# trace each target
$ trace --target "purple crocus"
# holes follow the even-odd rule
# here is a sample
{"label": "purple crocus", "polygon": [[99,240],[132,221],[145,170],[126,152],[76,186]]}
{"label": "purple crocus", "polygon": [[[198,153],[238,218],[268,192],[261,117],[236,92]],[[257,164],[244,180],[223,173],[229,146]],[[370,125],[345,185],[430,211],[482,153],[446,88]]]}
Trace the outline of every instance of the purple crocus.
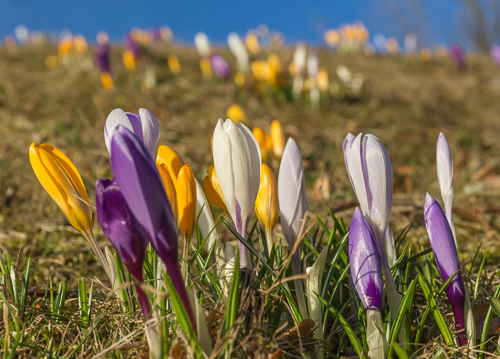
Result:
{"label": "purple crocus", "polygon": [[382,266],[374,233],[361,211],[356,207],[351,223],[349,235],[349,254],[350,270],[353,282],[366,310],[371,309],[376,309],[382,312],[384,294],[383,287]]}
{"label": "purple crocus", "polygon": [[424,218],[427,231],[437,265],[443,281],[447,281],[457,270],[459,270],[446,289],[448,297],[454,313],[456,325],[459,332],[459,343],[462,347],[467,344],[465,332],[465,289],[462,276],[460,269],[460,265],[453,235],[448,221],[442,209],[437,201],[427,193],[424,208]]}
{"label": "purple crocus", "polygon": [[492,58],[497,65],[498,66],[500,66],[500,46],[497,44],[495,44],[491,46],[490,50],[490,54]]}
{"label": "purple crocus", "polygon": [[131,32],[128,32],[125,38],[125,44],[127,48],[133,55],[135,59],[138,59],[140,56],[140,51],[138,46],[136,42],[132,37]]}
{"label": "purple crocus", "polygon": [[109,52],[110,52],[109,45],[108,43],[99,43],[96,50],[95,60],[98,67],[101,72],[106,73],[110,73],[111,69],[110,67]]}
{"label": "purple crocus", "polygon": [[227,62],[221,55],[217,54],[214,54],[210,56],[210,63],[213,70],[216,75],[220,78],[224,79],[228,79],[231,75],[231,71],[229,66]]}
{"label": "purple crocus", "polygon": [[463,50],[462,47],[456,44],[454,44],[450,46],[449,52],[452,58],[458,67],[464,70],[466,66],[465,55]]}
{"label": "purple crocus", "polygon": [[193,313],[183,281],[177,257],[178,249],[177,231],[171,208],[159,174],[154,161],[141,140],[125,127],[119,126],[113,133],[111,144],[112,152],[111,163],[115,178],[122,192],[124,198],[133,215],[144,231],[153,248],[163,261],[170,277],[190,317],[193,327],[197,327]]}
{"label": "purple crocus", "polygon": [[[139,224],[128,207],[116,181],[108,179],[99,179],[96,185],[96,204],[98,220],[106,236],[110,241],[120,257],[122,261],[139,283],[143,283],[143,264],[145,257],[148,240]],[[151,310],[147,296],[138,283],[136,287],[140,302],[145,318],[149,316]]]}

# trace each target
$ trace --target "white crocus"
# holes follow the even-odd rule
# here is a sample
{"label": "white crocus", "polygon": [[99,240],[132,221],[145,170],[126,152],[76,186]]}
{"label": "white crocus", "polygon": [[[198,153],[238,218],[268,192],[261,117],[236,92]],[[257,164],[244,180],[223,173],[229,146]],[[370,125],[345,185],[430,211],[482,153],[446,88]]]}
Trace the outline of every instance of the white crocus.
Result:
{"label": "white crocus", "polygon": [[124,126],[136,135],[144,144],[153,159],[156,159],[158,148],[160,133],[160,128],[158,120],[151,112],[146,109],[140,108],[138,114],[136,114],[125,112],[121,109],[114,109],[108,116],[105,123],[104,132],[105,143],[109,153],[111,156],[111,141],[114,130],[119,126]]}
{"label": "white crocus", "polygon": [[[372,229],[376,238],[384,274],[386,281],[387,296],[393,319],[395,318],[401,302],[391,271],[386,250],[386,233],[392,208],[393,180],[392,165],[388,154],[385,148],[378,138],[370,134],[365,135],[359,134],[347,150],[347,162],[346,166],[355,193],[360,204],[361,209]],[[352,139],[349,135],[344,144],[347,145]],[[404,338],[404,326],[399,334]],[[388,247],[394,246],[391,242]]]}
{"label": "white crocus", "polygon": [[195,36],[194,40],[196,49],[201,57],[208,57],[210,54],[210,43],[208,37],[205,33],[201,32],[198,32]]}
{"label": "white crocus", "polygon": [[241,39],[238,34],[233,32],[229,34],[227,39],[228,45],[231,51],[236,58],[239,71],[244,73],[248,72],[249,66],[249,57],[245,45]]}
{"label": "white crocus", "polygon": [[303,75],[306,64],[306,59],[307,51],[305,45],[299,44],[296,49],[293,55],[293,63],[295,71],[295,75],[294,76],[292,92],[294,97],[299,97],[302,91],[304,79],[303,81]]}
{"label": "white crocus", "polygon": [[[224,121],[220,118],[213,134],[213,152],[214,164],[226,206],[239,234],[246,239],[248,226],[255,204],[260,182],[260,175],[262,159],[259,145],[255,137],[249,129],[242,123],[235,125],[231,119]],[[239,242],[241,267],[246,267],[248,263],[247,251],[243,244]]]}
{"label": "white crocus", "polygon": [[201,234],[204,241],[208,237],[204,247],[206,251],[209,251],[215,241],[217,241],[217,233],[211,210],[204,192],[203,188],[196,179],[197,205],[197,214],[198,218],[197,225],[199,226]]}
{"label": "white crocus", "polygon": [[[321,294],[322,279],[325,265],[328,253],[328,246],[325,246],[313,265],[313,266],[306,268],[306,273],[308,274],[307,285],[307,295],[309,306],[309,318],[315,322],[316,327],[314,331],[314,338],[316,339],[323,340],[322,308],[322,306],[319,297],[314,293]],[[317,357],[319,359],[324,358],[324,349],[320,348]]]}
{"label": "white crocus", "polygon": [[437,143],[436,152],[436,160],[438,180],[442,198],[444,203],[445,213],[454,236],[455,241],[455,245],[457,245],[454,225],[452,215],[452,206],[454,194],[453,169],[453,163],[450,149],[446,138],[443,133],[440,133]]}
{"label": "white crocus", "polygon": [[307,67],[308,75],[310,83],[310,93],[311,105],[313,109],[317,109],[319,106],[320,95],[319,90],[317,84],[318,66],[318,59],[316,55],[312,55],[308,57],[307,63]]}
{"label": "white crocus", "polygon": [[[292,257],[292,267],[294,275],[298,275],[302,274],[300,264],[300,243],[296,244],[297,240],[300,240],[299,236],[306,212],[305,182],[301,152],[296,142],[291,137],[286,144],[280,166],[278,180],[278,195],[282,232],[287,241],[291,252],[296,245],[296,250]],[[305,302],[301,278],[295,280],[296,293],[298,300],[300,313],[305,317],[309,317]]]}

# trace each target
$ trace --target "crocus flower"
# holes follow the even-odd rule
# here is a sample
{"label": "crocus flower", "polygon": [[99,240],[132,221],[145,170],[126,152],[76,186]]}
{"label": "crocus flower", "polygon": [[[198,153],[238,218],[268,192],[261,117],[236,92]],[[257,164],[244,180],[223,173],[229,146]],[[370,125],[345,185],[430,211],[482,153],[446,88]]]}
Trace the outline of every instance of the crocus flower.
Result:
{"label": "crocus flower", "polygon": [[217,54],[212,54],[214,55],[210,56],[210,61],[211,67],[214,73],[220,78],[225,79],[227,80],[231,75],[231,70],[228,63],[227,62],[221,55]]}
{"label": "crocus flower", "polygon": [[[278,183],[278,195],[282,232],[288,243],[290,250],[297,246],[292,258],[292,267],[294,275],[301,275],[300,261],[301,245],[296,243],[301,227],[302,227],[306,211],[305,182],[301,153],[299,148],[294,140],[290,137],[284,150],[279,170]],[[299,309],[303,315],[307,315],[307,310],[305,304],[302,285],[302,280],[296,279],[295,283],[299,305]]]}
{"label": "crocus flower", "polygon": [[198,32],[195,36],[194,41],[195,39],[195,46],[200,56],[200,57],[205,58],[209,56],[210,54],[210,43],[208,37],[205,33],[201,32]]}
{"label": "crocus flower", "polygon": [[466,66],[465,55],[463,50],[459,45],[455,44],[452,44],[454,45],[450,46],[449,52],[456,65],[463,70]]}
{"label": "crocus flower", "polygon": [[197,199],[196,212],[198,216],[197,224],[204,239],[208,237],[204,247],[207,252],[210,250],[214,242],[218,241],[217,237],[217,233],[211,210],[204,192],[202,187],[199,182],[195,179],[196,185],[196,193]]}
{"label": "crocus flower", "polygon": [[109,44],[107,40],[107,35],[102,35],[98,36],[98,45],[96,51],[95,59],[100,71],[106,73],[110,73],[111,71],[109,55]]}
{"label": "crocus flower", "polygon": [[[96,204],[98,221],[105,235],[110,241],[120,257],[122,261],[139,283],[143,283],[143,263],[145,258],[148,241],[141,227],[129,209],[116,182],[108,179],[99,179],[96,185]],[[148,317],[151,309],[146,295],[138,284],[136,287],[144,316]]]}
{"label": "crocus flower", "polygon": [[246,127],[251,127],[249,120],[242,108],[238,105],[237,104],[233,104],[226,110],[226,114],[227,118],[230,118],[236,125],[240,122],[244,123]]}
{"label": "crocus flower", "polygon": [[268,162],[270,153],[272,152],[272,137],[259,127],[255,127],[252,131],[258,142],[261,150],[262,158],[264,162]]}
{"label": "crocus flower", "polygon": [[273,120],[271,124],[270,131],[271,137],[274,156],[280,161],[283,155],[283,153],[286,143],[285,135],[281,124],[279,120]]}
{"label": "crocus flower", "polygon": [[293,85],[292,92],[293,96],[296,97],[300,96],[303,86],[303,74],[306,64],[306,58],[307,52],[306,48],[303,44],[299,44],[296,49],[293,56],[293,66],[295,74],[294,75]]}
{"label": "crocus flower", "polygon": [[259,189],[255,205],[255,211],[259,220],[265,228],[266,232],[266,238],[269,253],[271,251],[273,243],[272,238],[272,230],[279,217],[278,191],[276,178],[273,172],[266,164],[262,164],[261,171],[261,176]]}
{"label": "crocus flower", "polygon": [[161,178],[154,162],[141,140],[124,126],[120,126],[114,131],[111,143],[111,162],[116,181],[121,189],[124,198],[133,215],[141,226],[153,248],[164,262],[168,273],[188,313],[194,328],[196,327],[193,314],[181,274],[177,257],[178,248],[177,231],[172,212]]}
{"label": "crocus flower", "polygon": [[158,146],[158,152],[156,158],[156,164],[165,164],[169,172],[171,179],[175,182],[178,176],[179,171],[185,163],[175,150],[170,147],[165,145]]}
{"label": "crocus flower", "polygon": [[172,74],[176,75],[180,73],[181,69],[180,63],[178,58],[176,55],[172,54],[168,56],[167,60],[168,66]]}
{"label": "crocus flower", "polygon": [[497,65],[498,66],[500,66],[500,46],[497,44],[495,44],[491,46],[490,51],[490,55],[494,61]]}
{"label": "crocus flower", "polygon": [[157,163],[156,166],[158,171],[160,175],[171,207],[174,218],[175,223],[177,223],[178,216],[177,199],[176,188],[168,169],[166,165],[162,163],[161,165]]}
{"label": "crocus flower", "polygon": [[196,181],[192,170],[190,166],[187,164],[180,169],[176,182],[176,193],[179,230],[184,236],[186,240],[189,238],[194,231],[197,212],[196,211]]}
{"label": "crocus flower", "polygon": [[374,233],[371,228],[366,219],[358,208],[356,208],[352,220],[349,235],[349,255],[350,269],[353,282],[366,310],[371,309],[382,311],[384,295],[383,287],[382,266]]}
{"label": "crocus flower", "polygon": [[307,68],[310,84],[310,94],[311,104],[313,108],[319,108],[319,103],[320,97],[319,90],[317,84],[318,66],[319,68],[318,62],[318,58],[314,55],[310,55],[307,60]]}
{"label": "crocus flower", "polygon": [[[240,123],[236,126],[230,118],[224,121],[220,118],[214,132],[213,150],[214,164],[223,194],[225,204],[238,232],[243,238],[247,237],[247,229],[251,214],[254,210],[255,202],[259,188],[262,158],[259,145],[255,137],[245,125]],[[241,266],[245,267],[249,264],[246,248],[240,243]]]}
{"label": "crocus flower", "polygon": [[207,176],[204,178],[203,185],[207,197],[209,202],[225,211],[227,210],[224,200],[223,194],[220,185],[215,169],[214,165],[212,164],[207,172]]}
{"label": "crocus flower", "polygon": [[246,35],[245,40],[245,42],[246,46],[252,55],[257,56],[259,55],[260,51],[260,46],[259,41],[257,36],[254,32],[250,32]]}
{"label": "crocus flower", "polygon": [[57,204],[73,227],[80,231],[86,239],[97,257],[109,278],[112,279],[111,272],[104,256],[93,234],[93,227],[92,214],[87,193],[81,177],[77,169],[67,156],[56,148],[48,144],[42,144],[38,147],[33,144],[30,146],[29,153],[30,161],[34,172],[39,181],[50,196]]}
{"label": "crocus flower", "polygon": [[105,123],[104,132],[105,143],[109,153],[112,155],[111,148],[111,141],[114,131],[118,126],[122,126],[128,129],[136,135],[141,140],[148,150],[152,158],[156,160],[158,149],[158,145],[160,134],[160,129],[158,121],[152,113],[146,109],[140,108],[138,114],[134,114],[129,112],[125,112],[121,109],[114,109],[108,116]]}
{"label": "crocus flower", "polygon": [[132,35],[130,31],[126,36],[125,39],[125,44],[127,48],[133,55],[135,59],[138,59],[140,55],[140,51],[138,46],[136,42],[132,37]]}
{"label": "crocus flower", "polygon": [[201,58],[199,63],[202,74],[205,79],[210,79],[212,76],[212,69],[210,59],[206,57],[202,57],[204,58]]}
{"label": "crocus flower", "polygon": [[[390,268],[388,254],[391,262],[395,261],[395,254],[392,236],[386,236],[392,205],[393,177],[391,161],[384,146],[374,135],[368,134],[364,136],[360,134],[353,140],[349,134],[344,142],[344,155],[347,159],[346,168],[362,211],[373,231],[376,238],[383,269],[388,293],[388,300],[393,318],[395,317],[400,304],[400,300]],[[386,238],[390,239],[387,243],[387,252],[386,248]]]}
{"label": "crocus flower", "polygon": [[249,66],[249,59],[247,51],[243,42],[237,33],[232,32],[228,36],[227,40],[229,48],[237,60],[238,70],[244,73],[248,72]]}
{"label": "crocus flower", "polygon": [[453,310],[458,332],[462,331],[458,336],[460,346],[466,345],[467,341],[465,333],[465,288],[460,268],[457,250],[452,232],[448,221],[438,202],[431,196],[427,193],[424,208],[424,218],[427,231],[437,265],[443,281],[447,281],[456,271],[459,271],[452,280],[446,289],[449,300]]}
{"label": "crocus flower", "polygon": [[450,149],[446,138],[443,133],[440,133],[437,143],[436,152],[436,159],[438,180],[440,187],[442,197],[447,218],[453,233],[454,233],[454,226],[452,216],[452,206],[454,194],[453,181],[453,163]]}

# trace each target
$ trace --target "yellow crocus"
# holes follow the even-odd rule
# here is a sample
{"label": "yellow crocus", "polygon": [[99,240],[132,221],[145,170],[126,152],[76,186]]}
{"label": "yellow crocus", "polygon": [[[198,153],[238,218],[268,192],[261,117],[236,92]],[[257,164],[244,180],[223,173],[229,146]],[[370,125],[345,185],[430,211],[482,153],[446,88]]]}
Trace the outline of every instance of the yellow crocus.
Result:
{"label": "yellow crocus", "polygon": [[176,182],[177,211],[178,213],[178,225],[181,232],[187,240],[195,230],[195,225],[197,212],[196,209],[197,204],[196,181],[190,165],[186,164],[180,170]]}
{"label": "yellow crocus", "polygon": [[93,234],[93,227],[92,214],[87,193],[81,177],[77,169],[67,156],[56,148],[48,144],[42,144],[37,147],[33,142],[29,149],[29,158],[34,172],[39,181],[50,196],[56,203],[62,211],[70,223],[85,237],[112,283],[114,277],[104,256]]}
{"label": "yellow crocus", "polygon": [[255,204],[255,211],[259,220],[265,228],[268,248],[269,252],[272,248],[272,230],[279,217],[279,210],[277,186],[277,181],[275,176],[271,169],[265,164],[261,164],[261,175],[259,189]]}
{"label": "yellow crocus", "polygon": [[277,120],[273,120],[271,124],[271,133],[273,153],[278,160],[281,160],[286,143],[285,136],[281,123]]}
{"label": "yellow crocus", "polygon": [[316,82],[320,91],[323,92],[327,92],[329,89],[329,77],[328,70],[324,67],[320,67],[317,75]]}
{"label": "yellow crocus", "polygon": [[92,214],[87,193],[80,175],[78,171],[71,161],[60,151],[56,148],[48,144],[42,144],[38,147],[33,144],[30,146],[29,155],[31,164],[37,178],[44,188],[64,213],[70,223],[78,230],[82,232],[88,232],[92,230]]}
{"label": "yellow crocus", "polygon": [[82,35],[77,35],[73,38],[74,46],[74,47],[77,53],[81,54],[85,53],[88,49],[88,45],[86,40],[84,36]]}
{"label": "yellow crocus", "polygon": [[258,142],[261,150],[262,159],[264,162],[268,162],[269,158],[269,156],[273,150],[272,145],[272,141],[271,136],[259,127],[255,127],[252,131]]}
{"label": "yellow crocus", "polygon": [[203,185],[207,198],[209,202],[225,211],[227,211],[225,204],[224,199],[218,178],[215,169],[214,165],[212,164],[207,172],[207,176],[204,178]]}
{"label": "yellow crocus", "polygon": [[134,55],[130,50],[125,50],[123,53],[123,61],[124,65],[127,70],[127,71],[132,72],[136,70],[136,63]]}
{"label": "yellow crocus", "polygon": [[248,33],[246,37],[245,38],[245,44],[248,49],[252,55],[256,56],[259,55],[260,51],[260,47],[258,38],[256,34],[254,33]]}
{"label": "yellow crocus", "polygon": [[269,82],[271,78],[271,69],[267,61],[261,60],[255,60],[250,63],[251,72],[253,76],[257,82],[262,82],[266,81]]}
{"label": "yellow crocus", "polygon": [[181,157],[177,153],[177,152],[168,146],[164,145],[160,145],[158,149],[157,157],[156,162],[158,164],[165,164],[169,172],[171,178],[174,183],[176,182],[180,169],[184,166],[184,162]]}
{"label": "yellow crocus", "polygon": [[201,58],[199,63],[202,74],[205,79],[210,79],[212,76],[212,70],[211,66],[210,59],[206,57],[202,57],[204,58]]}
{"label": "yellow crocus", "polygon": [[157,164],[156,165],[161,177],[167,196],[169,200],[174,218],[175,223],[177,223],[178,214],[177,201],[176,188],[168,169],[168,167],[164,164]]}
{"label": "yellow crocus", "polygon": [[177,56],[175,55],[169,55],[167,59],[168,65],[170,70],[172,74],[176,75],[180,73],[181,69],[179,60]]}
{"label": "yellow crocus", "polygon": [[237,72],[234,79],[236,86],[241,87],[243,87],[245,84],[245,74],[241,72]]}
{"label": "yellow crocus", "polygon": [[238,105],[237,104],[233,104],[227,109],[226,114],[227,118],[231,119],[235,124],[241,122],[247,126],[247,127],[251,127],[248,119],[242,108]]}
{"label": "yellow crocus", "polygon": [[270,74],[268,80],[267,80],[270,85],[277,85],[278,81],[279,78],[282,71],[282,67],[281,62],[279,58],[276,54],[272,54],[268,56],[268,61],[267,61],[269,69]]}
{"label": "yellow crocus", "polygon": [[100,74],[100,79],[103,86],[106,90],[111,90],[114,88],[114,84],[113,80],[111,76],[108,72],[104,72]]}

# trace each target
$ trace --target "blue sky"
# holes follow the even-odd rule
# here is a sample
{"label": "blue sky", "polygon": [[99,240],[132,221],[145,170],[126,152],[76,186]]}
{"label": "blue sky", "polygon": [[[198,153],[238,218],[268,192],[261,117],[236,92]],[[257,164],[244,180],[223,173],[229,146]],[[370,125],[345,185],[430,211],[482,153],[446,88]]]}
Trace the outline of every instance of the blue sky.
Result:
{"label": "blue sky", "polygon": [[[81,33],[90,39],[94,39],[97,32],[103,30],[108,32],[112,40],[121,40],[125,32],[134,26],[145,28],[157,25],[169,25],[173,31],[176,39],[186,42],[192,42],[195,32],[204,31],[214,41],[224,43],[228,33],[234,31],[242,35],[261,24],[265,24],[272,30],[277,30],[285,35],[287,42],[303,40],[313,43],[321,43],[324,30],[358,20],[363,21],[372,34],[376,32],[403,38],[404,29],[411,21],[398,16],[398,21],[394,15],[394,5],[397,0],[312,0],[308,1],[286,0],[232,0],[212,0],[204,1],[186,0],[168,1],[146,0],[139,1],[95,0],[82,1],[70,0],[0,0],[0,39],[11,33],[17,25],[24,24],[31,30],[40,30],[44,31],[68,29],[74,33]],[[453,41],[449,29],[452,23],[452,17],[442,15],[457,12],[453,0],[422,0],[423,8],[428,21],[428,27],[433,34],[436,43],[449,43]],[[414,15],[415,9],[404,9],[398,11]],[[419,20],[413,25],[421,28]]]}

